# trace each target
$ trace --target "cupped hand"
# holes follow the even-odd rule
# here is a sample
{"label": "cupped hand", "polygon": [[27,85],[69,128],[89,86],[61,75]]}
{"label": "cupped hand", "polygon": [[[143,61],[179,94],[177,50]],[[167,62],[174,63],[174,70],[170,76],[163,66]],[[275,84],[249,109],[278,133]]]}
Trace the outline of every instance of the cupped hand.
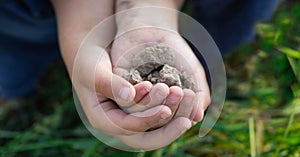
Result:
{"label": "cupped hand", "polygon": [[149,150],[160,148],[169,144],[191,127],[191,125],[188,119],[183,117],[180,117],[173,121],[163,128],[151,131],[146,131],[158,125],[166,123],[167,118],[171,116],[172,112],[168,106],[163,105],[159,105],[144,111],[132,113],[127,113],[120,109],[114,100],[120,99],[122,102],[122,93],[124,88],[128,88],[129,97],[134,99],[135,95],[135,88],[128,82],[119,76],[112,73],[112,66],[109,54],[106,50],[97,45],[91,44],[83,44],[80,49],[77,58],[74,63],[73,77],[72,78],[73,84],[81,105],[90,124],[95,128],[111,136],[117,137],[126,144],[136,149]]}
{"label": "cupped hand", "polygon": [[[132,62],[134,57],[147,47],[154,45],[164,45],[169,47],[174,50],[175,59],[172,66],[192,77],[195,81],[194,90],[186,89],[182,89],[176,86],[168,87],[166,84],[160,83],[153,85],[148,82],[142,82],[134,86],[136,93],[136,97],[131,99],[128,103],[119,103],[120,107],[127,112],[130,113],[138,111],[140,112],[160,105],[168,106],[171,110],[174,117],[184,117],[188,118],[193,122],[199,122],[203,117],[204,111],[210,103],[210,96],[209,89],[205,75],[204,69],[199,61],[183,38],[176,32],[153,27],[144,27],[125,32],[117,36],[113,44],[111,52],[111,56],[113,68],[113,72],[121,76],[123,76],[127,74],[133,66]],[[172,116],[167,119],[171,120]]]}

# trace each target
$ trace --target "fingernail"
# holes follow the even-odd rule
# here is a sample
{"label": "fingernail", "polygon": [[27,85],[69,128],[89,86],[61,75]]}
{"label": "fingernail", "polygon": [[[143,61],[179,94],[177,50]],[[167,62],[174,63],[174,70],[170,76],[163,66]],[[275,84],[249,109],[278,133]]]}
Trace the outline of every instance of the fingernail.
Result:
{"label": "fingernail", "polygon": [[162,113],[161,116],[162,119],[166,119],[172,115],[167,113]]}
{"label": "fingernail", "polygon": [[150,90],[149,90],[145,88],[144,87],[141,91],[141,94],[144,95],[148,93],[149,93]]}
{"label": "fingernail", "polygon": [[120,98],[125,101],[128,101],[130,97],[130,93],[129,95],[130,91],[129,87],[124,87],[122,88],[121,89],[119,93]]}
{"label": "fingernail", "polygon": [[160,99],[164,99],[165,97],[164,93],[162,91],[158,91],[155,95],[156,95],[156,97]]}
{"label": "fingernail", "polygon": [[180,98],[180,96],[174,95],[170,95],[169,100],[170,101],[173,103],[177,102]]}

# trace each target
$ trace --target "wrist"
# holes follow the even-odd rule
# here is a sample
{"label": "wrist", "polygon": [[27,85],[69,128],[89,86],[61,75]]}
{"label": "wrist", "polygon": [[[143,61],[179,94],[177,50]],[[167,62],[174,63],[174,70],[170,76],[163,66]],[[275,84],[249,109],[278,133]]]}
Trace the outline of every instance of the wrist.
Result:
{"label": "wrist", "polygon": [[117,12],[129,9],[140,7],[151,7],[149,6],[156,7],[164,7],[166,8],[179,10],[181,8],[184,1],[185,0],[117,0],[116,3],[116,12]]}
{"label": "wrist", "polygon": [[[62,56],[64,60],[70,75],[73,69],[74,60],[76,56],[77,52],[80,47],[81,43],[84,38],[92,29],[92,28],[105,19],[110,16],[113,15],[114,1],[110,0],[88,0],[84,1],[80,0],[67,1],[61,0],[51,0],[57,18],[58,30],[59,42]],[[99,10],[99,6],[103,6],[100,8]]]}
{"label": "wrist", "polygon": [[145,27],[157,27],[174,31],[178,31],[177,9],[179,9],[184,1],[180,0],[142,0],[137,1],[135,0],[117,0],[116,5],[116,12],[123,12],[116,15],[116,23],[118,30],[118,35],[136,28]]}

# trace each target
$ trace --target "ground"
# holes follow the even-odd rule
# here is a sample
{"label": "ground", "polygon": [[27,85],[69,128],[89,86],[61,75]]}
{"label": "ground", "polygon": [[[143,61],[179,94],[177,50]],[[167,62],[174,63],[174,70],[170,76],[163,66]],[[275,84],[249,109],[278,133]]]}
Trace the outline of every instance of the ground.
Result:
{"label": "ground", "polygon": [[196,135],[201,124],[197,125],[168,147],[145,153],[132,153],[120,151],[109,147],[94,138],[84,126],[78,116],[73,102],[71,85],[66,72],[61,64],[55,64],[43,79],[37,93],[29,96],[25,99],[1,102],[0,117],[0,156],[75,156],[90,157],[119,156],[135,156],[139,157],[148,156],[158,157],[163,156],[185,156],[189,157],[198,156],[223,156],[227,157],[238,156],[272,156],[276,157],[283,156],[300,157],[300,50],[300,1],[290,0],[282,3],[271,22],[259,24],[256,28],[258,35],[254,42],[237,48],[234,52],[225,57],[225,61],[228,80],[227,98],[220,119],[208,135],[199,140]]}

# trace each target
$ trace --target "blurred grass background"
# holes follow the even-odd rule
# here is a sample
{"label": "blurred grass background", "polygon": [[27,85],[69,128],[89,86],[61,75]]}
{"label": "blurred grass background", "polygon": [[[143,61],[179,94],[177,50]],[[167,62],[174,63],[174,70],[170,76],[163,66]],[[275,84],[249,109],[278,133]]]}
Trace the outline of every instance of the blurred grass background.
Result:
{"label": "blurred grass background", "polygon": [[300,26],[300,2],[296,0],[289,0],[282,3],[273,18],[271,22],[259,24],[256,28],[258,35],[253,43],[241,46],[225,58],[226,69],[228,77],[228,85],[227,98],[220,119],[208,135],[199,140],[196,136],[199,128],[200,123],[194,127],[177,140],[167,147],[155,151],[138,153],[123,152],[107,146],[93,137],[84,126],[78,116],[73,102],[70,82],[66,73],[61,65],[55,65],[43,80],[37,93],[24,99],[12,100],[5,102],[0,102],[0,156],[15,156],[30,157],[45,156],[100,157],[111,156],[140,157],[149,156],[153,157],[170,156],[190,157],[203,156],[211,157],[218,156],[233,157],[247,156],[288,157],[300,157]]}

